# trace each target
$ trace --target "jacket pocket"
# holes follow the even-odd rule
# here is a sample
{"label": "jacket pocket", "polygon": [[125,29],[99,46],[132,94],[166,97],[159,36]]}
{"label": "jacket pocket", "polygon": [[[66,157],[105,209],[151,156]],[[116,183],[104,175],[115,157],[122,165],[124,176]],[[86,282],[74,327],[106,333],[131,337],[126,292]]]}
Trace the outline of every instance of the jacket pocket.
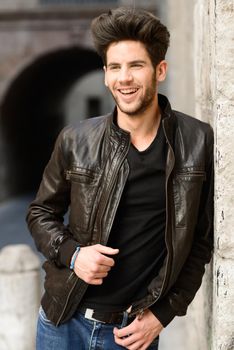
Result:
{"label": "jacket pocket", "polygon": [[89,169],[84,169],[73,165],[72,169],[66,171],[66,178],[71,184],[71,189],[70,196],[71,200],[70,207],[70,222],[71,226],[76,227],[84,231],[89,231],[90,226],[92,217],[93,211],[95,207],[99,185],[100,174],[96,172]]}
{"label": "jacket pocket", "polygon": [[203,183],[205,179],[205,171],[194,171],[192,172],[186,171],[176,173],[173,180],[173,188],[175,211],[175,224],[176,228],[183,228],[188,227],[192,230],[197,220],[198,211],[200,202],[200,199]]}

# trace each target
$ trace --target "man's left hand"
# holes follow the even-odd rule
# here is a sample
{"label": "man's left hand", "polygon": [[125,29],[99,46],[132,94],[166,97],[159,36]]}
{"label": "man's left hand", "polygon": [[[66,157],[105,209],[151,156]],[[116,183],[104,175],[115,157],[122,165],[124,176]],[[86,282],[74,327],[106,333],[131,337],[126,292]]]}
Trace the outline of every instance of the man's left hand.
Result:
{"label": "man's left hand", "polygon": [[145,310],[143,316],[134,318],[134,321],[127,326],[121,329],[114,328],[114,335],[115,341],[118,345],[122,346],[127,349],[132,350],[144,350],[148,348],[153,341],[159,334],[162,331],[163,327],[159,320],[158,320],[150,310]]}

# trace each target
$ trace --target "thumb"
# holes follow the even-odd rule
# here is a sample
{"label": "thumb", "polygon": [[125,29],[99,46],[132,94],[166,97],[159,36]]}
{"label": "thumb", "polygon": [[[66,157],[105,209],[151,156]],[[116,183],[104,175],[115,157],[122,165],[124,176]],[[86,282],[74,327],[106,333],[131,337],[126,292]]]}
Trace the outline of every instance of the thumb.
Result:
{"label": "thumb", "polygon": [[99,244],[97,245],[96,246],[96,250],[101,253],[104,254],[110,255],[114,255],[119,253],[119,249],[116,249],[109,247]]}

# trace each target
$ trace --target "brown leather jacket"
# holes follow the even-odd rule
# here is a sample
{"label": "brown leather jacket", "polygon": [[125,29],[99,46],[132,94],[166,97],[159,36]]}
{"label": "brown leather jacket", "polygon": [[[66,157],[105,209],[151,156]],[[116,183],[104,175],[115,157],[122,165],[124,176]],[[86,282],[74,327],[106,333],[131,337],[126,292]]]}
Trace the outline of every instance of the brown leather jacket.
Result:
{"label": "brown leather jacket", "polygon": [[[106,245],[118,205],[129,171],[128,163],[126,157],[130,142],[130,135],[116,126],[113,120],[113,114],[83,121],[76,127],[67,127],[60,133],[50,160],[45,170],[37,196],[30,206],[27,218],[29,227],[38,249],[47,259],[43,266],[46,272],[45,283],[45,292],[41,302],[47,316],[56,326],[69,319],[76,310],[88,286],[69,269],[70,258],[77,245],[85,246],[99,243]],[[147,308],[152,307],[154,312],[165,326],[177,315],[184,315],[201,283],[205,265],[211,259],[213,228],[213,135],[211,127],[207,124],[178,112],[172,110],[166,97],[159,95],[159,104],[162,110],[163,128],[168,146],[166,169],[166,223],[165,238],[167,249],[167,256],[158,276],[153,279],[148,287],[148,295],[140,301],[133,302],[131,314],[136,314]],[[69,225],[64,224],[64,214],[69,211]]]}

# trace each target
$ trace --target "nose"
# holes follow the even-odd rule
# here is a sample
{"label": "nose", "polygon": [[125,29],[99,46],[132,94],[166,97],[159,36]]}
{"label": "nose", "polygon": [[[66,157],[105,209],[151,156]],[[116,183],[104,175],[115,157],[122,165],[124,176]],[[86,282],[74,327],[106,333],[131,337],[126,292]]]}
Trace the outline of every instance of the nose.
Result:
{"label": "nose", "polygon": [[119,74],[118,79],[119,83],[123,83],[130,82],[133,80],[133,77],[131,72],[130,69],[126,68],[127,67],[122,67],[119,72]]}

